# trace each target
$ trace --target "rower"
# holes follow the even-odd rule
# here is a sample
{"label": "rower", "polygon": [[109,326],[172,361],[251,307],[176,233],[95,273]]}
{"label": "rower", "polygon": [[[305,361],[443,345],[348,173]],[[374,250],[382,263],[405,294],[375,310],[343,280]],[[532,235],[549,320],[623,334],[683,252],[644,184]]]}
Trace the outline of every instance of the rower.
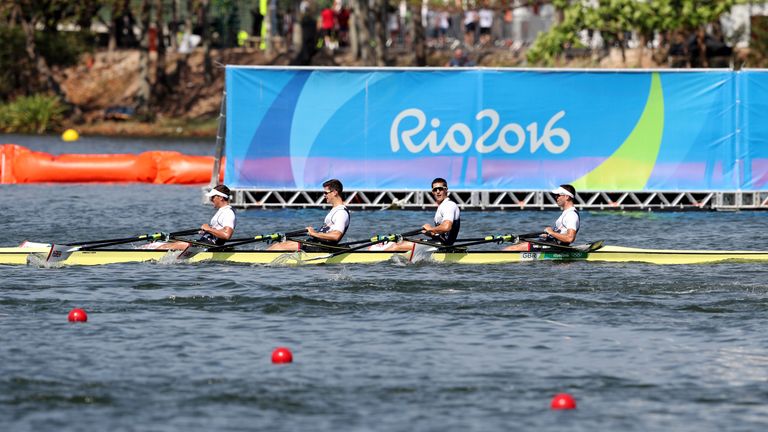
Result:
{"label": "rower", "polygon": [[[200,237],[194,242],[214,246],[223,246],[233,235],[236,223],[236,215],[230,204],[231,192],[227,185],[220,184],[213,188],[205,195],[217,210],[209,223],[203,224],[200,228]],[[168,242],[170,243],[160,242],[150,243],[146,248],[153,249],[163,249],[184,250],[191,244],[183,241]]]}
{"label": "rower", "polygon": [[[449,246],[453,244],[458,236],[460,228],[460,210],[456,203],[451,200],[448,194],[448,185],[446,180],[442,178],[435,178],[431,184],[432,188],[431,191],[438,206],[434,218],[434,226],[429,224],[424,224],[422,232],[428,236],[430,241],[445,246]],[[413,242],[401,240],[395,243],[387,242],[371,246],[370,250],[401,251],[409,251],[414,249],[415,245]]]}
{"label": "rower", "polygon": [[[574,187],[569,184],[565,184],[550,192],[555,195],[557,204],[563,211],[552,227],[545,227],[541,237],[541,241],[555,245],[570,245],[575,241],[577,233],[580,227],[580,217],[578,211],[575,206],[574,201],[576,192]],[[541,249],[545,246],[524,241],[502,249],[509,251],[528,251]]]}
{"label": "rower", "polygon": [[325,218],[323,226],[319,230],[315,230],[312,226],[307,227],[307,234],[311,239],[305,243],[289,240],[284,241],[271,245],[267,250],[284,250],[312,252],[331,252],[340,250],[338,245],[348,229],[350,224],[350,214],[347,208],[344,206],[342,197],[343,187],[342,183],[336,179],[332,179],[323,183],[323,192],[326,202],[332,206],[330,211]]}

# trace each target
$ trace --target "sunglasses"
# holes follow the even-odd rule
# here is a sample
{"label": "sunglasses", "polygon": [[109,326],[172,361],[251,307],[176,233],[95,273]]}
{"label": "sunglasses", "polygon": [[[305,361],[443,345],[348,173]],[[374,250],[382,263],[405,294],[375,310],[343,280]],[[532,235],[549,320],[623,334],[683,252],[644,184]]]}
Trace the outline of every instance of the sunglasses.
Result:
{"label": "sunglasses", "polygon": [[432,187],[432,192],[435,193],[442,191],[448,190],[447,189],[447,187],[434,187],[433,189]]}
{"label": "sunglasses", "polygon": [[334,191],[323,191],[323,195],[327,195],[331,193],[332,192]]}

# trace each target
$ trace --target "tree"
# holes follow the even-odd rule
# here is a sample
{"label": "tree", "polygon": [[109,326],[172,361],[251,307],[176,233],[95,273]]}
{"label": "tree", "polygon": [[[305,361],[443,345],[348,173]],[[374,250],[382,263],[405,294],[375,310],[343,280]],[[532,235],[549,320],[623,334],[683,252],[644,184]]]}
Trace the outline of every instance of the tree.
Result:
{"label": "tree", "polygon": [[746,0],[598,0],[594,2],[586,3],[581,0],[553,0],[552,3],[563,18],[547,32],[540,34],[526,56],[531,63],[552,64],[564,51],[567,47],[580,45],[579,33],[583,31],[598,32],[618,42],[624,57],[625,33],[636,33],[639,37],[641,47],[645,48],[656,33],[667,33],[677,31],[691,32],[717,20],[737,3],[742,3]]}

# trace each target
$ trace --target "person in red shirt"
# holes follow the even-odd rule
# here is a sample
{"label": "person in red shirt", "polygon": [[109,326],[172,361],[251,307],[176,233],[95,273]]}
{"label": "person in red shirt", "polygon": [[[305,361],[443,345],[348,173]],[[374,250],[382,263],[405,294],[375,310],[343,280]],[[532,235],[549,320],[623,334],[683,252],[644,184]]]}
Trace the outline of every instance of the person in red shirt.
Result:
{"label": "person in red shirt", "polygon": [[338,27],[338,23],[336,14],[332,8],[326,8],[321,11],[321,34],[324,40],[324,46],[331,50],[334,50],[336,45],[336,28]]}
{"label": "person in red shirt", "polygon": [[341,2],[337,2],[335,8],[337,12],[338,31],[339,43],[345,46],[348,45],[348,39],[349,25],[350,13],[349,9],[341,4]]}

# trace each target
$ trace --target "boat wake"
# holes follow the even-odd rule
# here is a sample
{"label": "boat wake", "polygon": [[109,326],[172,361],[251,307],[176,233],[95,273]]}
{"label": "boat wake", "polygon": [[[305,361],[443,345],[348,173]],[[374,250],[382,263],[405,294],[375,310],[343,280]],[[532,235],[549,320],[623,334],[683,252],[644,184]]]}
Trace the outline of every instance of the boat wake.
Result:
{"label": "boat wake", "polygon": [[293,266],[302,264],[306,258],[306,253],[302,251],[295,252],[287,253],[277,256],[268,266]]}
{"label": "boat wake", "polygon": [[42,254],[32,253],[27,256],[27,265],[39,268],[60,268],[64,266],[64,261],[48,261],[46,255]]}

